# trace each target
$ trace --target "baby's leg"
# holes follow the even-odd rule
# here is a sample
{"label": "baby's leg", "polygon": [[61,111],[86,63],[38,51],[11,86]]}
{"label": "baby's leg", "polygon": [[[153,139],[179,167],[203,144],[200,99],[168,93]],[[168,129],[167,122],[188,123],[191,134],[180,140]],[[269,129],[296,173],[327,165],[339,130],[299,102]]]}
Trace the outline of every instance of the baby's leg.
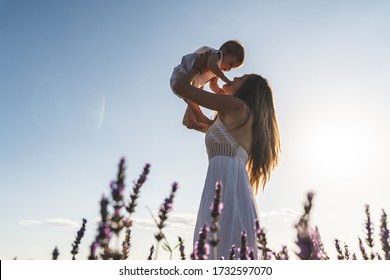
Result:
{"label": "baby's leg", "polygon": [[189,129],[193,129],[197,130],[201,132],[206,132],[208,129],[210,125],[208,124],[197,122],[195,115],[192,111],[188,105],[185,114],[183,118],[183,125],[184,125]]}
{"label": "baby's leg", "polygon": [[187,102],[188,106],[192,113],[196,123],[201,124],[211,125],[214,122],[210,120],[210,119],[206,117],[200,108],[198,104],[189,100],[184,100]]}

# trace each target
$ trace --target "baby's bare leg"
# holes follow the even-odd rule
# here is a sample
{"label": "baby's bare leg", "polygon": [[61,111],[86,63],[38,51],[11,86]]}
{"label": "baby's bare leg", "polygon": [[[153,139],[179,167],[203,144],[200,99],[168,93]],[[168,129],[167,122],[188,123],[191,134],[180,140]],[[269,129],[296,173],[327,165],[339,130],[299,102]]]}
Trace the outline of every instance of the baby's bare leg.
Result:
{"label": "baby's bare leg", "polygon": [[[187,100],[186,101],[187,103],[189,108],[191,111],[192,112],[194,121],[199,124],[208,124],[208,125],[212,124],[212,121],[204,115],[204,114],[200,108],[199,105],[194,102]],[[192,119],[192,116],[191,117]]]}
{"label": "baby's bare leg", "polygon": [[185,113],[183,117],[182,124],[185,126],[187,126],[188,122],[188,115],[190,110],[188,106],[187,105]]}
{"label": "baby's bare leg", "polygon": [[186,127],[191,129],[197,127],[197,122],[194,114],[190,108],[191,107],[187,106],[183,119],[183,125],[187,126]]}

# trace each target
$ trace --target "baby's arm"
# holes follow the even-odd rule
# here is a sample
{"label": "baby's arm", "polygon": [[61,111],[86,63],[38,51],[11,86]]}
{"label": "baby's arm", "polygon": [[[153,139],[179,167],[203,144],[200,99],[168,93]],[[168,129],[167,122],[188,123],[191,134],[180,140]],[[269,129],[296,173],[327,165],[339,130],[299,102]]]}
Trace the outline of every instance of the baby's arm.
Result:
{"label": "baby's arm", "polygon": [[219,69],[218,62],[219,58],[218,53],[214,52],[209,55],[207,62],[207,66],[212,73],[213,73],[223,81],[226,83],[230,83],[230,81],[225,75],[220,68]]}
{"label": "baby's arm", "polygon": [[225,93],[223,89],[219,87],[218,82],[218,77],[216,76],[212,78],[209,82],[209,86],[211,90],[215,93],[219,94],[223,94]]}

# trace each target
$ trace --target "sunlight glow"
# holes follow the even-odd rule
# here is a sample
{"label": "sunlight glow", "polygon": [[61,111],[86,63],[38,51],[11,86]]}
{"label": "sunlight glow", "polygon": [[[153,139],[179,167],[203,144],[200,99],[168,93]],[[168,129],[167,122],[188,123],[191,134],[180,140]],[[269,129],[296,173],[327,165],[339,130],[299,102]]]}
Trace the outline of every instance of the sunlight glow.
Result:
{"label": "sunlight glow", "polygon": [[363,133],[362,129],[350,123],[324,123],[315,127],[310,129],[306,144],[307,154],[310,160],[310,165],[315,169],[321,172],[326,171],[334,173],[341,173],[345,175],[354,174],[364,171],[364,163],[370,160],[370,148],[369,135]]}

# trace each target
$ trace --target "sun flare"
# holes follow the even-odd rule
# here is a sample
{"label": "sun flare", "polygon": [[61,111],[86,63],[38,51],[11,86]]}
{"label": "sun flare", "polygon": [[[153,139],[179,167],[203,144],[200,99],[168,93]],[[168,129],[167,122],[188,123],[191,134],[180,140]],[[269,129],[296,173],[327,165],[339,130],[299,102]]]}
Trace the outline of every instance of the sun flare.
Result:
{"label": "sun flare", "polygon": [[364,163],[370,160],[370,144],[368,135],[364,133],[360,127],[345,123],[333,123],[316,126],[309,131],[306,148],[309,156],[311,167],[319,171],[329,171],[333,173],[348,175],[352,175],[364,170]]}

